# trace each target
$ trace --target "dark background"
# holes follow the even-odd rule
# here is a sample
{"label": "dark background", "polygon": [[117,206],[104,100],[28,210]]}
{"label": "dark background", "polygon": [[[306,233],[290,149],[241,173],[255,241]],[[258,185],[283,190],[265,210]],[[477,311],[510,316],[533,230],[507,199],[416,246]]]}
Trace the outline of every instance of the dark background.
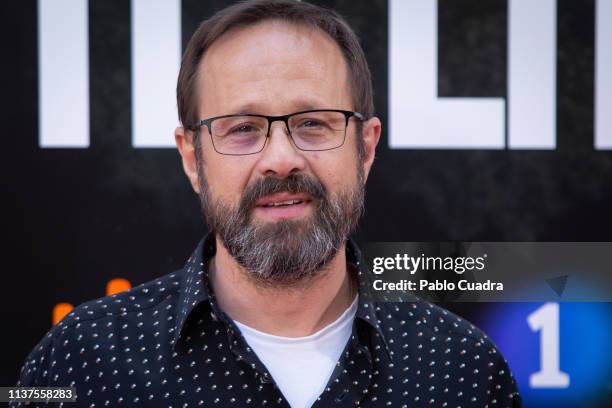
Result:
{"label": "dark background", "polygon": [[[129,279],[134,286],[180,267],[205,231],[196,197],[183,173],[176,149],[132,148],[131,139],[130,2],[121,0],[89,1],[91,141],[88,149],[42,149],[38,147],[37,62],[37,9],[35,0],[4,3],[2,17],[3,40],[2,77],[3,176],[5,231],[2,312],[4,322],[0,367],[0,385],[13,385],[25,356],[51,326],[51,309],[58,302],[77,304],[103,295],[107,280],[118,277]],[[373,75],[377,114],[383,122],[383,134],[367,189],[366,213],[356,237],[360,241],[610,241],[612,237],[612,151],[593,150],[594,1],[558,0],[557,28],[557,148],[549,151],[475,150],[392,150],[387,147],[388,32],[388,8],[386,0],[366,1],[312,1],[330,7],[346,16],[361,38]],[[439,0],[439,96],[506,96],[507,1]],[[200,21],[231,2],[182,0],[182,37],[184,46]],[[470,319],[478,320],[477,309],[468,305],[446,305]]]}

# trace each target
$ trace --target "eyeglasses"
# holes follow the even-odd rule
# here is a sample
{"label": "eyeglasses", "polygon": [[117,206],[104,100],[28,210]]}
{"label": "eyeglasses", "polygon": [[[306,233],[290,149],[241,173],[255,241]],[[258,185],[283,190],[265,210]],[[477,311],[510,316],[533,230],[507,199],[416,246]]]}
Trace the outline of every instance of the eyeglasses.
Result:
{"label": "eyeglasses", "polygon": [[298,149],[306,151],[320,151],[329,150],[341,147],[344,143],[350,117],[354,117],[361,121],[365,120],[363,115],[357,112],[341,110],[327,110],[319,109],[298,112],[282,116],[272,116],[249,114],[224,115],[201,120],[195,124],[186,128],[197,131],[201,126],[206,126],[211,137],[212,144],[216,152],[227,155],[246,155],[259,153],[263,150],[270,133],[271,124],[276,121],[283,121],[294,144]]}

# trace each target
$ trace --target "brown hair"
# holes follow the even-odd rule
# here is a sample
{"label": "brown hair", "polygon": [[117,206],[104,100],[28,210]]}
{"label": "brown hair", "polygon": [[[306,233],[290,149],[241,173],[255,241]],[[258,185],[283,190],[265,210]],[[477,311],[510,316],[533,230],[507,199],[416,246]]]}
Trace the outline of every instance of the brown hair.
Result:
{"label": "brown hair", "polygon": [[189,41],[182,59],[177,86],[177,100],[179,119],[186,128],[201,119],[197,117],[196,86],[198,67],[206,50],[225,33],[234,28],[251,25],[268,19],[278,19],[297,24],[301,24],[318,29],[330,36],[341,49],[347,64],[354,108],[367,119],[374,115],[373,94],[370,70],[357,36],[342,17],[334,11],[296,0],[247,0],[221,10],[208,19],[202,22]]}

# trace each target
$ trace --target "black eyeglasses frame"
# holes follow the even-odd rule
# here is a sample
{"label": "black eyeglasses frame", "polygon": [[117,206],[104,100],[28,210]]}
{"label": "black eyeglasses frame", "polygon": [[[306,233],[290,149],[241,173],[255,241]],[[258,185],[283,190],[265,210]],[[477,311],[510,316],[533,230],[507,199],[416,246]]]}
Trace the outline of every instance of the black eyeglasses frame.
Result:
{"label": "black eyeglasses frame", "polygon": [[[212,146],[216,152],[223,155],[238,156],[250,155],[259,153],[264,150],[270,135],[271,124],[276,121],[280,121],[284,122],[289,136],[295,147],[302,151],[326,151],[339,148],[344,145],[346,138],[346,130],[348,127],[350,117],[354,117],[361,121],[366,120],[361,113],[352,111],[335,109],[314,109],[295,112],[290,114],[278,116],[272,116],[257,114],[251,114],[247,113],[223,115],[200,120],[194,124],[189,126],[185,126],[186,129],[193,131],[197,134],[201,126],[206,126],[211,139]],[[289,124],[289,119],[293,116],[308,113],[315,113],[317,112],[331,112],[342,113],[345,117],[345,128],[342,143],[335,147],[324,149],[303,149],[298,146],[292,136]],[[261,149],[255,152],[245,153],[223,153],[218,151],[215,145],[212,133],[212,124],[214,120],[231,117],[241,117],[247,116],[263,118],[267,119],[268,125],[266,137]]]}

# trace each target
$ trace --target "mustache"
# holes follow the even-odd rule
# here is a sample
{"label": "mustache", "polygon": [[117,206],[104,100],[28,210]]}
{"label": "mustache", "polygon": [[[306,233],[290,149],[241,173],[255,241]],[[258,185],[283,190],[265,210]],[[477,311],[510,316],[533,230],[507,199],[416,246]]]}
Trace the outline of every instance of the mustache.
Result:
{"label": "mustache", "polygon": [[314,200],[321,201],[327,200],[328,192],[322,183],[314,177],[299,173],[294,173],[282,179],[273,177],[266,177],[255,181],[247,186],[241,200],[238,210],[241,215],[248,214],[258,199],[269,195],[282,192],[294,193],[305,193],[311,196]]}

